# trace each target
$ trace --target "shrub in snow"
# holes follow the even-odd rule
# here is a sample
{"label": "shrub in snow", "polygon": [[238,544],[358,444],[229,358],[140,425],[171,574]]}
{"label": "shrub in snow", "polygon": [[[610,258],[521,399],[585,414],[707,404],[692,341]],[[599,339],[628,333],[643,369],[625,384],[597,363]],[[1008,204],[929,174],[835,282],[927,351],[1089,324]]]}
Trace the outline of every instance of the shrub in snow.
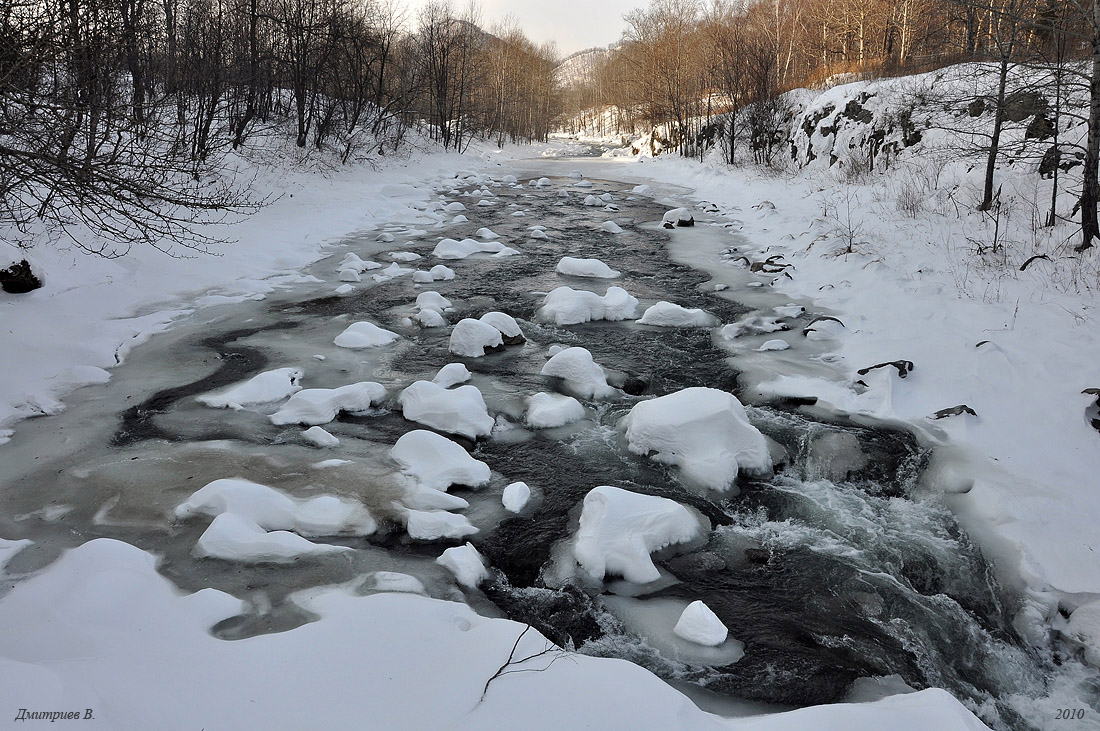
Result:
{"label": "shrub in snow", "polygon": [[487,351],[504,346],[501,331],[491,325],[481,321],[470,318],[465,318],[455,325],[451,333],[449,343],[449,351],[454,354],[465,357],[482,357]]}
{"label": "shrub in snow", "polygon": [[457,434],[473,439],[489,435],[495,422],[488,414],[484,400],[478,388],[467,385],[452,389],[446,389],[439,385],[428,381],[417,381],[405,389],[398,399],[405,418],[447,433]]}
{"label": "shrub in snow", "polygon": [[442,367],[433,379],[433,382],[445,388],[460,384],[469,381],[472,375],[465,365],[458,363],[452,363]]}
{"label": "shrub in snow", "polygon": [[502,504],[508,512],[518,513],[522,510],[529,500],[531,491],[528,485],[523,482],[514,482],[505,487],[502,494]]}
{"label": "shrub in snow", "polygon": [[446,568],[452,573],[459,584],[468,588],[475,588],[482,581],[488,577],[488,572],[483,558],[473,545],[467,542],[464,546],[454,547],[445,550],[436,562]]}
{"label": "shrub in snow", "polygon": [[686,640],[705,646],[716,646],[724,643],[728,635],[728,629],[707,605],[701,601],[694,601],[685,608],[673,630],[674,634]]}
{"label": "shrub in snow", "polygon": [[575,399],[565,395],[545,393],[536,393],[527,400],[528,408],[525,420],[528,425],[534,428],[553,428],[577,421],[585,417],[585,411],[583,405]]}
{"label": "shrub in snow", "polygon": [[697,518],[684,506],[666,498],[638,494],[613,486],[601,486],[589,491],[584,500],[578,529],[573,546],[574,556],[583,569],[594,578],[602,580],[607,574],[620,575],[628,581],[643,584],[657,580],[661,576],[649,554],[667,546],[687,542],[703,535],[703,528]]}
{"label": "shrub in snow", "polygon": [[665,301],[659,301],[644,312],[642,317],[638,320],[639,324],[664,327],[710,327],[717,324],[717,318],[701,309],[695,308],[690,309]]}
{"label": "shrub in snow", "polygon": [[258,374],[245,382],[221,391],[196,397],[199,402],[211,407],[239,409],[252,405],[274,402],[301,390],[300,381],[304,373],[298,368],[281,368]]}
{"label": "shrub in snow", "polygon": [[620,276],[620,272],[612,269],[599,259],[589,258],[577,258],[566,256],[559,261],[556,267],[557,272],[564,275],[597,278],[614,278]]}
{"label": "shrub in snow", "polygon": [[379,327],[372,323],[363,321],[351,324],[339,335],[334,340],[334,344],[340,347],[355,349],[378,347],[389,344],[399,338],[397,334]]}
{"label": "shrub in snow", "polygon": [[307,389],[296,393],[269,419],[276,425],[298,424],[311,425],[322,425],[332,421],[341,412],[356,414],[366,413],[372,405],[380,402],[386,395],[386,389],[376,382],[361,382],[333,389]]}
{"label": "shrub in snow", "polygon": [[605,295],[601,297],[595,293],[563,286],[548,293],[539,312],[540,318],[561,325],[577,324],[597,320],[605,320],[614,321],[631,319],[635,316],[638,300],[620,287],[609,287]]}
{"label": "shrub in snow", "polygon": [[309,443],[321,448],[335,447],[339,445],[339,439],[321,427],[319,426],[314,426],[303,431],[302,435]]}
{"label": "shrub in snow", "polygon": [[0,287],[5,292],[12,294],[21,294],[30,292],[42,286],[41,280],[32,271],[28,261],[24,259],[6,268],[0,270]]}
{"label": "shrub in snow", "polygon": [[579,347],[570,347],[559,352],[550,358],[540,371],[541,375],[563,378],[565,387],[584,398],[605,398],[615,395],[616,390],[607,383],[605,372],[593,359],[591,353],[586,349]]}
{"label": "shrub in snow", "polygon": [[676,465],[688,481],[716,490],[729,489],[741,469],[751,474],[763,474],[771,469],[772,461],[763,435],[748,422],[744,407],[733,395],[717,389],[694,387],[636,404],[620,423],[625,429],[630,450],[663,463]]}
{"label": "shrub in snow", "polygon": [[486,313],[481,316],[480,321],[493,327],[499,331],[505,345],[516,345],[525,342],[525,338],[520,327],[514,318],[502,312],[493,311]]}
{"label": "shrub in snow", "polygon": [[424,430],[414,430],[403,435],[390,450],[390,455],[402,468],[403,472],[422,486],[444,492],[452,485],[461,485],[474,488],[487,484],[490,479],[490,469],[486,464],[471,457],[467,451],[454,442],[436,433]]}

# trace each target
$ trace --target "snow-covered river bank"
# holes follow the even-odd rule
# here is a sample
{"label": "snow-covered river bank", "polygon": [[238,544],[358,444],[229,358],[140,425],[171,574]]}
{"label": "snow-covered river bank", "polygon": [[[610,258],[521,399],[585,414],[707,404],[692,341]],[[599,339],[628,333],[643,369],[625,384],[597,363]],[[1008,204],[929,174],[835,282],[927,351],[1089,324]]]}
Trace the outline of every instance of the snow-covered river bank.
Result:
{"label": "snow-covered river bank", "polygon": [[[738,715],[885,696],[910,687],[944,687],[997,728],[1042,728],[1055,707],[1096,705],[1094,671],[1020,639],[1012,622],[1022,598],[1002,585],[941,500],[923,481],[928,448],[897,425],[850,420],[797,399],[744,394],[748,423],[706,420],[720,391],[736,393],[775,374],[830,379],[833,313],[771,290],[783,262],[747,269],[728,265],[748,243],[717,210],[692,209],[695,226],[666,231],[659,222],[684,189],[641,190],[614,178],[613,164],[550,159],[504,169],[441,180],[425,216],[441,225],[392,222],[342,240],[298,279],[264,298],[207,306],[133,351],[107,383],[72,394],[66,413],[21,423],[0,454],[0,537],[7,539],[0,615],[14,631],[0,642],[4,708],[96,707],[113,728],[136,728],[164,706],[208,728],[288,727],[301,718],[344,720],[372,712],[383,727],[609,724],[616,720],[656,728],[731,723],[699,713],[672,690],[629,666],[590,657],[626,658],[687,690],[702,706]],[[778,728],[837,722],[853,727],[964,728],[976,722],[945,695],[928,692],[767,717]],[[417,595],[467,603],[481,615],[525,622],[576,654],[538,654],[547,646],[531,632],[498,684],[514,683],[516,697],[502,700],[485,684],[508,657],[522,625],[479,619],[457,604],[423,601]],[[709,647],[672,631],[686,606],[702,600],[730,634]],[[561,716],[531,720],[532,707],[565,691],[575,695]],[[270,675],[275,658],[309,678],[289,689]],[[701,398],[667,403],[646,421],[635,406],[682,392]],[[110,541],[122,541],[159,557],[157,570],[190,597],[174,597],[142,553]],[[209,692],[223,683],[205,716],[178,699]],[[758,432],[765,451],[726,453]],[[311,692],[327,705],[290,711]],[[631,501],[599,486],[622,488],[645,499]]]}

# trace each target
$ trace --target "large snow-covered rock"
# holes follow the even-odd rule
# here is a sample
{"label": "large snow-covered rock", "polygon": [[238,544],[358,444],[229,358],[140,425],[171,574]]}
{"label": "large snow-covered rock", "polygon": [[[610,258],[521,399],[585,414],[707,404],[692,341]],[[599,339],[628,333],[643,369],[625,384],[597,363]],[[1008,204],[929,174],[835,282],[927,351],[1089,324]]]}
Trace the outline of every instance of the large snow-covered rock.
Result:
{"label": "large snow-covered rock", "polygon": [[728,630],[722,622],[704,602],[697,600],[688,605],[682,613],[673,630],[674,634],[694,643],[710,647],[714,647],[724,643],[728,635]]}
{"label": "large snow-covered rock", "polygon": [[587,349],[579,347],[571,347],[560,351],[551,357],[539,372],[543,375],[562,378],[566,387],[571,391],[584,398],[605,398],[615,395],[616,390],[607,383],[605,371],[596,363]]}
{"label": "large snow-covered rock", "polygon": [[487,350],[503,347],[502,332],[486,322],[469,318],[465,318],[456,324],[451,333],[449,343],[449,351],[458,356],[475,358],[484,356]]}
{"label": "large snow-covered rock", "polygon": [[584,499],[578,531],[574,540],[573,553],[580,566],[593,577],[601,580],[608,574],[620,575],[628,581],[643,584],[657,580],[661,575],[650,557],[653,552],[670,545],[687,542],[702,536],[704,532],[699,520],[685,507],[670,499],[634,493],[617,487],[599,486],[590,491]]}
{"label": "large snow-covered rock", "polygon": [[372,323],[363,321],[351,324],[339,335],[334,340],[334,344],[340,347],[352,349],[360,349],[384,346],[391,343],[399,338],[397,334],[379,327]]}
{"label": "large snow-covered rock", "polygon": [[612,269],[601,260],[593,258],[578,258],[566,256],[559,261],[555,270],[560,274],[572,276],[598,278],[615,278],[620,276],[620,272]]}
{"label": "large snow-covered rock", "polygon": [[665,301],[659,301],[644,312],[642,317],[638,320],[639,324],[664,327],[711,327],[717,324],[717,318],[701,309],[697,308],[685,308],[679,305]]}
{"label": "large snow-covered rock", "polygon": [[435,291],[425,291],[418,294],[415,304],[417,308],[421,310],[428,309],[442,312],[452,307],[452,302]]}
{"label": "large snow-covered rock", "polygon": [[484,559],[472,544],[467,543],[463,546],[452,547],[446,550],[435,562],[446,568],[452,573],[459,584],[468,588],[475,588],[480,582],[488,577]]}
{"label": "large snow-covered rock", "polygon": [[577,324],[597,320],[619,321],[634,318],[639,300],[620,287],[610,286],[603,297],[592,292],[581,290],[574,290],[566,285],[555,289],[547,294],[539,311],[540,318],[561,325]]}
{"label": "large snow-covered rock", "polygon": [[340,413],[360,414],[368,411],[372,405],[380,402],[385,398],[386,390],[382,385],[374,382],[361,382],[333,389],[308,389],[297,392],[275,413],[269,418],[275,425],[301,424],[309,426],[329,423]]}
{"label": "large snow-covered rock", "polygon": [[528,425],[534,428],[552,428],[562,426],[583,419],[585,415],[585,410],[582,404],[574,398],[565,395],[546,393],[536,393],[529,398],[527,402],[528,408],[525,420]]}
{"label": "large snow-covered rock", "polygon": [[405,418],[447,433],[457,434],[473,439],[491,434],[494,419],[489,415],[482,395],[476,387],[467,385],[448,390],[438,384],[427,381],[417,381],[405,389],[398,399]]}
{"label": "large snow-covered rock", "polygon": [[744,407],[733,395],[717,389],[694,387],[636,404],[622,422],[631,452],[650,456],[657,461],[678,466],[687,481],[716,490],[728,490],[741,470],[751,474],[762,474],[771,469],[772,463],[764,436],[748,422]]}
{"label": "large snow-covered rock", "polygon": [[513,513],[518,513],[523,510],[530,498],[531,491],[528,485],[523,482],[514,482],[506,486],[502,493],[502,504],[505,509]]}
{"label": "large snow-covered rock", "polygon": [[442,367],[433,378],[432,381],[444,388],[447,388],[464,383],[470,380],[472,375],[465,365],[458,363],[451,363]]}
{"label": "large snow-covered rock", "polygon": [[205,405],[217,408],[241,409],[248,406],[278,401],[301,390],[300,381],[304,374],[299,368],[280,368],[258,374],[247,381],[218,392],[198,396],[197,400]]}
{"label": "large snow-covered rock", "polygon": [[519,251],[497,242],[481,242],[471,239],[456,240],[449,238],[445,238],[438,243],[432,253],[435,257],[447,260],[455,260],[464,259],[474,254],[485,253],[500,257],[520,254]]}
{"label": "large snow-covered rock", "polygon": [[499,331],[505,343],[511,345],[522,343],[525,338],[519,325],[513,317],[505,313],[497,311],[492,311],[486,313],[481,316],[480,321],[493,327]]}
{"label": "large snow-covered rock", "polygon": [[382,265],[376,262],[361,259],[356,253],[348,252],[336,268],[338,272],[349,270],[353,270],[359,273],[366,271],[382,268]]}
{"label": "large snow-covered rock", "polygon": [[441,435],[425,430],[415,430],[402,435],[390,451],[391,457],[400,464],[404,472],[425,487],[445,491],[452,485],[461,485],[469,487],[481,487],[490,481],[490,469],[485,463],[475,459],[461,446]]}

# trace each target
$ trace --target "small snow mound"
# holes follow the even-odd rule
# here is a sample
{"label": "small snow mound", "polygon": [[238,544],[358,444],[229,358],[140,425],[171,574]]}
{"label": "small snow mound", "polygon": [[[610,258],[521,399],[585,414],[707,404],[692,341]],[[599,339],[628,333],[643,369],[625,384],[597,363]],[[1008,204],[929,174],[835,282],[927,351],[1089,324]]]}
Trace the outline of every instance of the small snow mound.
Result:
{"label": "small snow mound", "polygon": [[577,258],[566,256],[559,261],[556,267],[557,272],[562,275],[596,278],[615,278],[620,276],[620,272],[612,269],[599,259],[589,258]]}
{"label": "small snow mound", "polygon": [[444,206],[444,210],[451,212],[457,212],[466,210],[465,205],[460,202],[455,201],[448,204]]}
{"label": "small snow mound", "polygon": [[550,238],[543,230],[535,229],[530,232],[529,237],[535,240],[546,240]]}
{"label": "small snow mound", "polygon": [[360,349],[378,347],[390,344],[399,338],[397,334],[379,327],[373,323],[362,321],[348,326],[343,332],[334,339],[334,344],[340,347],[351,349]]}
{"label": "small snow mound", "polygon": [[349,251],[344,257],[336,268],[337,272],[351,269],[360,272],[377,269],[380,269],[382,265],[376,262],[361,259],[357,254]]}
{"label": "small snow mound", "polygon": [[536,187],[551,187],[552,183],[549,178],[543,177],[536,180]]}
{"label": "small snow mound", "polygon": [[446,389],[439,385],[428,381],[417,381],[405,389],[398,399],[405,418],[443,432],[460,435],[473,439],[483,436],[489,436],[495,421],[489,414],[482,395],[476,387],[468,385],[452,389]]}
{"label": "small snow mound", "polygon": [[353,283],[358,283],[362,281],[362,279],[359,272],[351,268],[350,268],[339,271],[339,281]]}
{"label": "small snow mound", "polygon": [[570,347],[552,356],[539,372],[543,375],[562,378],[566,387],[575,393],[586,398],[604,398],[612,396],[617,392],[606,382],[606,375],[602,368],[596,363],[588,350],[580,347]]}
{"label": "small snow mound", "polygon": [[289,563],[302,556],[351,551],[347,547],[315,543],[294,533],[282,530],[268,531],[249,519],[232,513],[225,513],[217,516],[198,540],[193,552],[196,557],[207,557],[251,563],[269,562],[274,563]]}
{"label": "small snow mound", "polygon": [[710,327],[717,324],[717,319],[712,315],[698,308],[688,309],[676,304],[665,301],[659,301],[644,312],[642,317],[638,320],[639,324],[663,327]]}
{"label": "small snow mound", "polygon": [[667,211],[664,215],[662,220],[664,224],[675,226],[689,226],[694,225],[694,218],[690,210],[686,208],[678,208]]}
{"label": "small snow mound", "polygon": [[613,221],[606,221],[600,225],[600,229],[606,232],[614,234],[619,234],[623,232],[623,230],[618,224]]}
{"label": "small snow mound", "polygon": [[593,184],[586,179],[583,179],[573,184],[575,187],[584,188],[592,188]]}
{"label": "small snow mound", "polygon": [[274,425],[300,424],[309,425],[321,425],[331,422],[339,412],[358,414],[367,412],[373,404],[379,403],[386,396],[386,390],[382,385],[374,382],[361,382],[333,389],[307,389],[296,393],[275,413],[269,418]]}
{"label": "small snow mound", "polygon": [[444,317],[437,310],[431,309],[423,309],[412,317],[424,328],[446,327],[447,323]]}
{"label": "small snow mound", "polygon": [[435,562],[446,568],[452,573],[459,584],[468,588],[475,588],[482,581],[488,577],[488,572],[483,558],[473,545],[467,542],[464,546],[453,547],[446,550]]}
{"label": "small snow mound", "polygon": [[390,455],[402,468],[403,472],[425,488],[446,492],[451,485],[461,485],[473,488],[481,487],[490,481],[490,469],[485,463],[475,459],[461,446],[447,438],[428,430],[414,430],[403,435],[390,450]]}
{"label": "small snow mound", "polygon": [[477,528],[471,524],[465,516],[442,510],[423,511],[419,510],[406,510],[405,515],[407,533],[412,539],[431,541],[443,539],[459,539],[478,532]]}
{"label": "small snow mound", "polygon": [[788,330],[791,328],[786,323],[780,322],[777,318],[758,315],[747,315],[739,321],[723,326],[720,331],[721,336],[726,339],[734,339],[739,337],[763,334]]}
{"label": "small snow mound", "polygon": [[528,425],[534,428],[552,428],[575,422],[585,417],[585,411],[583,405],[572,397],[558,394],[542,393],[536,393],[527,400],[528,408],[525,420]]}
{"label": "small snow mound", "polygon": [[415,283],[432,283],[434,280],[430,272],[419,270],[413,273],[412,280]]}
{"label": "small snow mound", "polygon": [[449,344],[449,351],[458,356],[475,358],[484,356],[487,349],[493,349],[503,346],[502,332],[495,327],[483,321],[466,318],[456,324],[451,332]]}
{"label": "small snow mound", "polygon": [[649,195],[653,192],[650,186],[645,184],[641,184],[634,187],[631,192],[634,194],[643,195]]}
{"label": "small snow mound", "polygon": [[356,288],[351,284],[342,284],[334,290],[337,295],[345,296],[354,292]]}
{"label": "small snow mound", "polygon": [[414,252],[405,251],[389,252],[390,258],[396,261],[405,262],[410,262],[418,260],[422,258],[421,255]]}
{"label": "small snow mound", "polygon": [[303,431],[302,436],[306,441],[315,446],[321,448],[326,448],[338,446],[340,442],[338,438],[319,426],[314,426]]}
{"label": "small snow mound", "polygon": [[502,494],[502,504],[506,510],[513,513],[517,513],[521,512],[529,500],[531,492],[529,486],[523,482],[514,482],[505,487]]}
{"label": "small snow mound", "polygon": [[419,594],[426,596],[428,592],[422,582],[415,577],[408,574],[388,571],[377,571],[368,577],[362,585],[362,589],[378,592]]}
{"label": "small snow mound", "polygon": [[482,227],[477,230],[475,234],[476,237],[487,240],[494,240],[500,238],[500,236],[487,227]]}
{"label": "small snow mound", "polygon": [[686,640],[705,646],[713,647],[722,644],[727,639],[728,630],[722,622],[704,602],[697,600],[688,605],[684,610],[673,630],[674,634]]}
{"label": "small snow mound", "polygon": [[617,321],[634,318],[639,300],[620,287],[610,286],[603,297],[594,293],[563,286],[548,293],[538,314],[543,320],[562,325],[576,324],[598,320]]}
{"label": "small snow mound", "polygon": [[445,388],[461,384],[470,380],[472,375],[465,365],[458,363],[452,363],[442,367],[431,381]]}
{"label": "small snow mound", "polygon": [[514,318],[504,312],[492,311],[482,315],[480,321],[493,327],[499,331],[504,340],[505,344],[517,344],[524,341],[524,336],[520,327]]}
{"label": "small snow mound", "polygon": [[589,195],[584,199],[583,204],[585,206],[597,206],[601,205],[601,201],[597,197],[593,195]]}
{"label": "small snow mound", "polygon": [[805,306],[790,304],[773,308],[774,312],[781,317],[787,317],[791,318],[798,317],[806,312]]}
{"label": "small snow mound", "polygon": [[429,271],[433,280],[436,281],[449,281],[455,279],[455,272],[450,268],[440,264],[432,267]]}
{"label": "small snow mound", "polygon": [[670,499],[634,493],[617,487],[601,486],[593,489],[585,497],[573,549],[574,556],[583,569],[594,578],[602,580],[609,573],[621,576],[628,581],[641,584],[649,583],[661,577],[649,554],[667,546],[691,541],[703,535],[703,528],[697,518],[684,506]]}
{"label": "small snow mound", "polygon": [[772,468],[772,462],[764,436],[748,422],[744,407],[732,394],[712,388],[693,387],[636,404],[622,421],[630,450],[641,455],[649,455],[658,462],[677,465],[685,479],[716,491],[729,489],[741,470],[754,474],[763,474]]}
{"label": "small snow mound", "polygon": [[515,175],[509,175],[502,176],[502,181],[504,184],[513,185],[519,182]]}
{"label": "small snow mound", "polygon": [[453,239],[445,238],[438,243],[432,253],[435,257],[448,260],[464,259],[475,254],[484,253],[493,254],[497,256],[506,256],[519,254],[520,252],[497,242],[480,242],[473,239],[464,239],[460,241]]}
{"label": "small snow mound", "polygon": [[247,406],[277,401],[301,390],[300,381],[304,374],[299,368],[281,368],[258,374],[247,381],[222,391],[195,397],[199,402],[214,408],[224,408],[241,409]]}
{"label": "small snow mound", "polygon": [[611,193],[605,192],[599,196],[600,200],[606,203],[611,203],[614,199]]}
{"label": "small snow mound", "polygon": [[469,221],[468,217],[462,214],[458,214],[452,219],[452,223],[457,224],[465,223]]}
{"label": "small snow mound", "polygon": [[773,339],[765,342],[758,348],[756,349],[758,352],[779,351],[790,349],[790,345],[787,341],[780,339]]}
{"label": "small snow mound", "polygon": [[424,291],[419,294],[416,299],[416,307],[421,310],[428,309],[434,310],[438,312],[442,312],[452,307],[452,303],[436,291]]}

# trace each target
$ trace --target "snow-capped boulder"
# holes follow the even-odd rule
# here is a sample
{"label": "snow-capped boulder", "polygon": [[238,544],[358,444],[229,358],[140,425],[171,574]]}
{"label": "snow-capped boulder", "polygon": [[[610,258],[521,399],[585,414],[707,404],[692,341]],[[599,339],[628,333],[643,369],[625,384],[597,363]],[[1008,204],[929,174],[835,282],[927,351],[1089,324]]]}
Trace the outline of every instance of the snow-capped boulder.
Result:
{"label": "snow-capped boulder", "polygon": [[455,201],[449,203],[444,206],[444,210],[451,212],[456,212],[463,211],[466,209],[465,205],[460,202]]}
{"label": "snow-capped boulder", "polygon": [[722,622],[704,602],[697,600],[688,605],[682,613],[673,630],[674,634],[684,639],[697,644],[712,647],[720,645],[727,640],[728,630]]}
{"label": "snow-capped boulder", "polygon": [[380,402],[386,395],[386,389],[376,382],[361,382],[333,389],[306,389],[296,393],[269,419],[276,425],[298,424],[309,425],[321,425],[331,422],[341,412],[359,414],[367,412],[371,406]]}
{"label": "snow-capped boulder", "polygon": [[412,274],[412,281],[415,283],[422,284],[434,282],[434,280],[430,272],[421,270],[418,270]]}
{"label": "snow-capped boulder", "polygon": [[600,229],[606,232],[613,234],[619,234],[623,232],[623,228],[613,221],[606,221],[600,225]]}
{"label": "snow-capped boulder", "polygon": [[641,455],[649,455],[657,461],[678,466],[683,477],[689,481],[711,489],[727,490],[741,471],[751,474],[764,474],[772,468],[772,462],[764,436],[748,422],[744,407],[732,394],[712,388],[694,387],[636,404],[620,423],[625,429],[630,450]]}
{"label": "snow-capped boulder", "polygon": [[504,508],[510,512],[515,513],[521,512],[529,500],[531,492],[529,486],[523,482],[514,482],[505,487],[502,494],[502,504]]}
{"label": "snow-capped boulder", "polygon": [[455,272],[447,266],[439,264],[432,267],[429,271],[429,273],[434,281],[449,281],[455,279]]}
{"label": "snow-capped boulder", "polygon": [[591,258],[576,258],[567,256],[562,258],[556,266],[556,271],[560,274],[572,276],[598,278],[614,278],[620,276],[620,272],[612,269],[599,259]]}
{"label": "snow-capped boulder", "polygon": [[378,347],[390,344],[399,338],[397,334],[382,328],[370,322],[362,321],[351,324],[339,335],[333,340],[334,344],[340,347],[352,349],[360,349]]}
{"label": "snow-capped boulder", "polygon": [[349,268],[349,269],[340,270],[338,279],[342,282],[357,283],[361,282],[362,280],[359,272],[354,269]]}
{"label": "snow-capped boulder", "polygon": [[444,388],[447,388],[464,383],[470,380],[472,375],[465,365],[458,363],[452,363],[442,367],[437,373],[432,381]]}
{"label": "snow-capped boulder", "polygon": [[210,407],[240,409],[252,405],[274,402],[291,395],[301,389],[300,381],[304,374],[299,368],[281,368],[258,374],[247,381],[224,390],[196,397],[198,401]]}
{"label": "snow-capped boulder", "polygon": [[577,421],[585,417],[585,410],[582,404],[572,397],[558,394],[544,393],[536,393],[529,398],[527,402],[528,408],[525,419],[526,423],[533,428],[554,428]]}
{"label": "snow-capped boulder", "polygon": [[464,239],[460,241],[453,239],[445,238],[438,243],[432,253],[435,257],[447,260],[455,260],[464,259],[472,255],[482,253],[488,253],[498,257],[516,255],[521,252],[497,242],[480,242],[473,239]]}
{"label": "snow-capped boulder", "polygon": [[438,312],[442,312],[452,307],[452,302],[435,291],[425,291],[418,294],[416,301],[416,307],[421,310],[428,309],[436,310]]}
{"label": "snow-capped boulder", "polygon": [[643,584],[657,580],[661,575],[650,557],[653,552],[670,545],[687,542],[705,535],[700,522],[687,508],[670,499],[634,493],[617,487],[601,486],[593,489],[585,497],[573,549],[574,557],[583,569],[594,578],[602,580],[608,573],[621,576],[628,581]]}
{"label": "snow-capped boulder", "polygon": [[764,342],[761,346],[755,349],[760,352],[779,351],[790,349],[790,345],[787,341],[780,339],[773,339]]}
{"label": "snow-capped boulder", "polygon": [[586,179],[584,179],[572,184],[576,187],[583,188],[592,188],[593,184]]}
{"label": "snow-capped boulder", "polygon": [[487,484],[490,479],[490,469],[485,463],[475,459],[461,446],[441,435],[425,430],[415,430],[402,435],[390,451],[390,455],[402,468],[403,472],[424,487],[445,492],[451,485],[460,485],[475,488]]}
{"label": "snow-capped boulder", "polygon": [[584,398],[605,398],[615,395],[616,390],[607,383],[605,371],[594,361],[589,350],[579,347],[570,347],[559,352],[549,359],[540,371],[541,375],[557,377],[562,379],[566,388]]}
{"label": "snow-capped boulder", "polygon": [[588,206],[597,206],[601,205],[601,201],[594,195],[588,195],[583,201],[583,205]]}
{"label": "snow-capped boulder", "polygon": [[288,563],[302,556],[351,551],[347,547],[315,543],[295,533],[281,530],[268,531],[249,519],[232,513],[224,513],[216,517],[197,542],[193,552],[196,557],[204,558],[208,557],[250,563],[268,562],[275,563]]}
{"label": "snow-capped boulder", "polygon": [[714,316],[698,308],[685,308],[679,305],[665,301],[659,301],[644,312],[642,317],[638,320],[639,324],[663,327],[708,327],[715,326],[718,322]]}
{"label": "snow-capped boulder", "polygon": [[650,186],[645,184],[641,184],[633,187],[631,192],[638,195],[649,195],[653,192]]}
{"label": "snow-capped boulder", "polygon": [[1095,667],[1100,667],[1100,601],[1093,601],[1080,606],[1072,612],[1063,634],[1082,645],[1084,649],[1084,657],[1086,662]]}
{"label": "snow-capped boulder", "polygon": [[505,345],[516,345],[525,342],[525,338],[520,327],[514,318],[504,312],[493,311],[481,315],[480,321],[493,327],[499,331]]}
{"label": "snow-capped boulder", "polygon": [[341,272],[350,269],[360,273],[371,270],[380,269],[382,265],[376,262],[363,260],[358,255],[353,252],[349,252],[344,257],[336,268],[336,271]]}
{"label": "snow-capped boulder", "polygon": [[482,227],[475,232],[475,236],[478,238],[484,239],[488,241],[494,240],[500,238],[500,236],[487,227]]}
{"label": "snow-capped boulder", "polygon": [[323,448],[328,448],[338,446],[340,442],[338,438],[319,426],[313,426],[303,431],[302,435],[305,440],[316,447]]}
{"label": "snow-capped boulder", "polygon": [[473,439],[489,435],[495,422],[488,412],[482,395],[476,387],[468,385],[452,389],[446,389],[439,385],[428,381],[417,381],[405,389],[398,399],[405,418],[441,431]]}
{"label": "snow-capped boulder", "polygon": [[774,317],[750,314],[738,321],[724,326],[720,331],[721,336],[726,339],[734,339],[740,337],[756,335],[789,330],[790,326]]}
{"label": "snow-capped boulder", "polygon": [[540,177],[535,183],[536,187],[548,187],[552,186],[552,182],[547,177]]}
{"label": "snow-capped boulder", "polygon": [[444,327],[448,324],[445,319],[439,311],[432,309],[424,309],[413,315],[413,319],[423,327],[428,328]]}
{"label": "snow-capped boulder", "polygon": [[694,226],[694,219],[690,210],[686,208],[677,208],[666,212],[663,217],[663,224],[667,227],[671,227],[675,226],[682,227]]}
{"label": "snow-capped boulder", "polygon": [[477,528],[471,524],[465,516],[443,510],[407,510],[404,514],[408,536],[415,539],[431,541],[443,539],[459,539],[478,532]]}
{"label": "snow-capped boulder", "polygon": [[501,331],[486,322],[469,318],[465,318],[456,324],[452,330],[449,342],[449,351],[457,356],[477,358],[485,355],[486,351],[504,346]]}
{"label": "snow-capped boulder", "polygon": [[468,588],[475,588],[482,581],[489,577],[484,560],[481,555],[472,544],[467,543],[463,546],[453,547],[446,550],[435,561],[449,570],[459,584]]}
{"label": "snow-capped boulder", "polygon": [[539,318],[561,325],[577,324],[597,320],[619,321],[634,318],[639,300],[620,287],[609,287],[605,295],[601,297],[595,293],[563,286],[556,289],[547,294],[539,311]]}

